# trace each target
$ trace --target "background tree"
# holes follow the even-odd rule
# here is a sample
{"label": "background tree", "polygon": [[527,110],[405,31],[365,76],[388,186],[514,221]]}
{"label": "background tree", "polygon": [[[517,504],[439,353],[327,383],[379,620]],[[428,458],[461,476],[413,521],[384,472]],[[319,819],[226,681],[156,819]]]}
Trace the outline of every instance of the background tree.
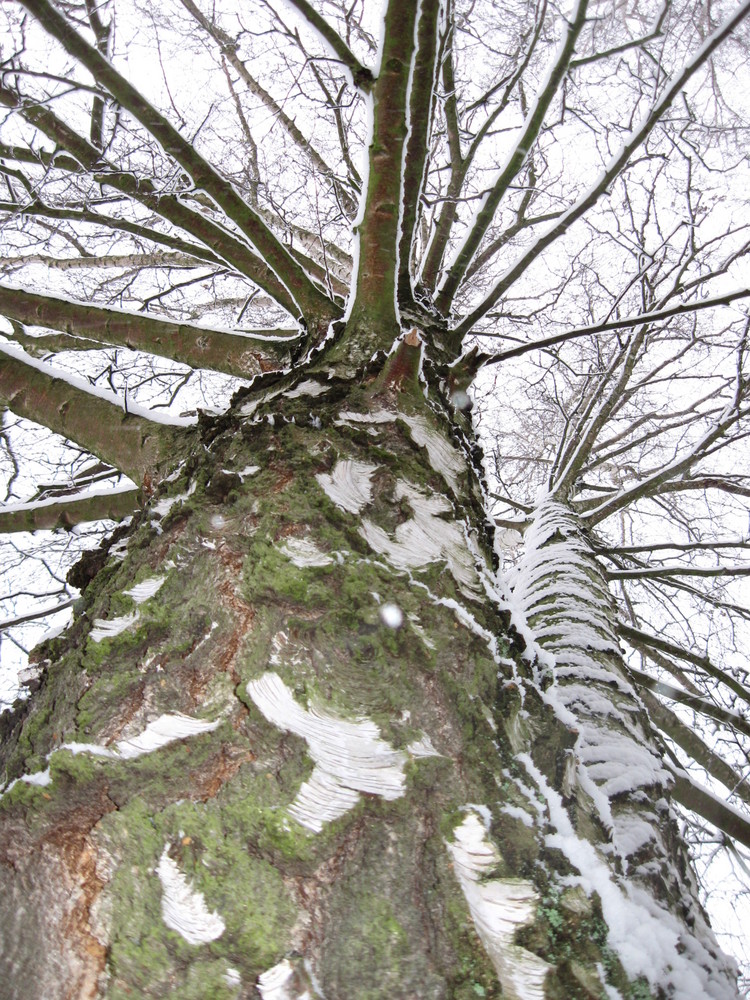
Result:
{"label": "background tree", "polygon": [[[10,996],[48,996],[516,996],[736,996],[735,974],[705,922],[672,803],[680,803],[740,847],[750,845],[745,782],[747,677],[729,642],[714,650],[712,628],[740,628],[748,613],[732,586],[746,574],[742,461],[747,403],[744,204],[746,108],[742,105],[748,5],[533,5],[258,3],[246,12],[182,0],[164,8],[28,1],[8,5],[0,89],[4,240],[0,379],[7,500],[0,528],[12,533],[64,525],[66,549],[86,547],[97,523],[131,517],[64,579],[36,535],[26,549],[52,580],[41,609],[25,607],[45,586],[35,575],[8,574],[13,624],[76,601],[72,626],[37,649],[25,678],[33,695],[4,716],[2,959]],[[476,380],[495,497],[486,494],[466,389]],[[45,471],[31,471],[42,425],[55,434]],[[510,572],[497,576],[495,527],[513,548]],[[690,712],[717,728],[696,730]]]}

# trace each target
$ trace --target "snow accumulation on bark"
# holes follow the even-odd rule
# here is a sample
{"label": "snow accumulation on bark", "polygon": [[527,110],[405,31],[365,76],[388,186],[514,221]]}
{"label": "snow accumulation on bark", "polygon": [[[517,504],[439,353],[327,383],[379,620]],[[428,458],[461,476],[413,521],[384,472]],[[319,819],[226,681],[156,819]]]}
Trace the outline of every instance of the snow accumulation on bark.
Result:
{"label": "snow accumulation on bark", "polygon": [[[541,650],[536,676],[544,698],[561,721],[576,732],[574,781],[590,800],[609,839],[597,848],[577,835],[561,798],[533,762],[533,751],[518,756],[547,801],[553,833],[547,836],[547,845],[561,849],[579,875],[571,878],[588,893],[598,892],[609,931],[609,941],[630,977],[645,976],[654,989],[665,988],[669,996],[685,1000],[703,996],[726,1000],[737,995],[713,936],[683,882],[662,836],[670,813],[664,794],[671,782],[625,670],[615,633],[612,599],[588,541],[573,512],[551,498],[541,504],[525,538],[525,555],[508,577],[513,616],[529,641],[529,654]],[[695,925],[691,931],[657,898],[667,892]],[[629,877],[621,881],[613,875],[612,860]],[[652,887],[663,883],[665,887],[654,895]]]}
{"label": "snow accumulation on bark", "polygon": [[188,880],[168,854],[168,846],[165,846],[156,871],[162,886],[161,910],[165,924],[171,929],[177,931],[190,945],[199,945],[211,942],[217,939],[224,933],[225,925],[221,917],[217,914],[208,910],[203,895],[189,886]]}
{"label": "snow accumulation on bark", "polygon": [[[382,409],[375,409],[367,413],[360,413],[352,411],[340,411],[337,423],[341,425],[381,424],[402,420],[408,428],[413,441],[419,446],[426,449],[430,464],[435,471],[441,474],[451,488],[456,492],[459,478],[465,471],[465,463],[457,449],[451,444],[432,426],[426,418],[420,415]],[[377,433],[373,426],[370,431]]]}
{"label": "snow accumulation on bark", "polygon": [[7,341],[0,341],[0,352],[22,362],[29,367],[46,375],[122,408],[133,415],[144,417],[153,422],[173,427],[188,427],[197,423],[197,416],[193,415],[185,416],[179,415],[168,409],[155,409],[130,401],[126,401],[111,390],[93,383],[88,379],[74,374],[64,367],[47,362],[38,361],[17,345]]}
{"label": "snow accumulation on bark", "polygon": [[[278,728],[302,737],[307,743],[309,753],[315,764],[311,777],[303,783],[288,812],[302,826],[319,833],[325,824],[342,816],[357,804],[361,793],[380,796],[387,800],[400,798],[405,792],[404,768],[412,748],[407,748],[407,753],[394,749],[381,738],[378,727],[369,720],[347,721],[312,706],[308,710],[296,702],[291,691],[275,672],[268,672],[247,685],[248,694],[266,719]],[[422,740],[415,742],[413,756],[437,755],[429,743]]]}
{"label": "snow accumulation on bark", "polygon": [[297,568],[320,567],[330,565],[333,561],[332,557],[323,552],[310,537],[291,537],[280,546],[280,550]]}
{"label": "snow accumulation on bark", "polygon": [[[169,952],[159,986],[178,976],[187,941],[195,961],[238,992],[255,983],[262,1000],[357,996],[350,969],[373,964],[370,996],[466,996],[480,980],[514,1000],[542,1000],[548,991],[576,990],[560,938],[547,940],[546,895],[587,894],[585,980],[599,990],[595,966],[602,957],[598,894],[616,959],[600,992],[615,1000],[614,976],[643,976],[675,1000],[729,1000],[729,978],[711,974],[708,937],[691,943],[677,916],[648,897],[646,867],[670,858],[660,841],[667,774],[646,738],[610,624],[607,588],[575,520],[561,505],[547,504],[526,536],[527,551],[506,606],[538,661],[526,672],[505,636],[505,610],[470,508],[465,461],[424,415],[333,408],[323,444],[303,397],[318,391],[301,383],[294,408],[283,398],[251,418],[259,443],[227,431],[226,452],[214,443],[208,475],[182,472],[177,495],[155,500],[137,530],[160,551],[131,545],[119,576],[90,608],[97,681],[124,646],[131,656],[134,712],[75,729],[93,741],[54,748],[52,792],[63,790],[55,764],[92,769],[103,786],[115,772],[126,772],[114,794],[142,798],[143,846],[120,799],[101,836],[132,885],[151,893],[152,937]],[[535,725],[553,723],[531,688],[557,712],[566,739],[551,738],[552,754],[566,756],[572,726],[578,738],[570,770],[593,805],[582,833],[529,738]],[[260,929],[249,948],[237,944],[232,897],[240,863],[247,866],[243,888]],[[176,517],[168,514],[217,473],[253,480],[217,501],[209,488]],[[215,736],[172,751],[185,767],[154,757],[121,768],[110,761],[129,761],[216,729],[229,720]],[[165,575],[176,567],[201,590],[196,604]],[[113,948],[112,968],[133,936],[123,910]],[[587,841],[593,811],[612,839]],[[46,791],[50,769],[20,779]],[[165,644],[164,621],[190,651]],[[263,905],[284,915],[272,935]],[[143,960],[134,951],[132,978],[121,974],[130,989]],[[158,626],[147,632],[150,608],[159,604]],[[575,951],[574,932],[564,924],[564,946]],[[643,877],[630,889],[616,870]],[[315,691],[309,702],[297,701],[297,691]],[[103,888],[106,906],[120,890]],[[144,794],[143,782],[153,772],[153,790]],[[380,972],[393,977],[378,993]]]}
{"label": "snow accumulation on bark", "polygon": [[137,604],[143,603],[156,595],[165,581],[166,576],[158,576],[143,581],[122,593],[129,597]]}
{"label": "snow accumulation on bark", "polygon": [[91,640],[97,643],[117,636],[129,629],[136,623],[139,617],[138,610],[126,615],[117,617],[110,619],[96,619],[90,633]]}
{"label": "snow accumulation on bark", "polygon": [[697,936],[686,935],[684,924],[657,902],[652,894],[630,881],[618,886],[609,868],[592,844],[577,835],[559,794],[553,790],[527,753],[519,756],[530,775],[544,794],[554,831],[545,838],[548,846],[561,850],[579,875],[570,877],[570,883],[582,886],[588,895],[598,893],[608,930],[608,943],[616,952],[626,971],[632,978],[645,977],[654,989],[663,988],[676,1000],[692,1000],[697,997],[736,1000],[736,992],[724,968],[717,965],[715,943],[709,938],[707,948]]}
{"label": "snow accumulation on bark", "polygon": [[455,871],[479,936],[495,967],[505,995],[518,1000],[545,1000],[544,982],[549,966],[545,961],[514,943],[516,932],[534,920],[539,899],[532,883],[526,880],[491,878],[492,873],[501,860],[475,811],[469,809],[463,822],[456,828],[454,841],[448,845]]}
{"label": "snow accumulation on bark", "polygon": [[670,783],[669,774],[644,732],[632,686],[626,678],[613,626],[612,601],[604,578],[573,515],[561,505],[551,502],[543,505],[525,537],[525,555],[518,568],[509,575],[512,605],[532,631],[535,642],[554,659],[548,660],[555,682],[544,693],[563,721],[580,731],[575,753],[599,793],[593,795],[604,826],[613,826],[609,799],[644,788],[665,787]]}
{"label": "snow accumulation on bark", "polygon": [[465,471],[465,464],[457,450],[421,416],[400,414],[400,418],[408,425],[412,439],[420,446],[426,448],[431,466],[444,477],[448,484],[453,490],[457,490],[459,476]]}

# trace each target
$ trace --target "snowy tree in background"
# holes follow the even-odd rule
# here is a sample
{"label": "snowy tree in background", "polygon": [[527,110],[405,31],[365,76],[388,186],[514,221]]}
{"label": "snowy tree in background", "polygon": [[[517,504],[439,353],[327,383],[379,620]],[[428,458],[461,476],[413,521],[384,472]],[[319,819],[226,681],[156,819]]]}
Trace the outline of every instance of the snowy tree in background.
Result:
{"label": "snowy tree in background", "polygon": [[5,608],[2,654],[8,665],[53,611],[57,624],[20,673],[25,693],[0,718],[0,970],[8,998],[124,997],[239,998],[736,998],[737,968],[720,950],[703,910],[687,847],[697,842],[703,866],[715,847],[741,872],[749,845],[746,639],[748,343],[748,3],[477,3],[255,0],[250,4],[23,0],[3,5],[0,150],[2,241],[0,376]]}

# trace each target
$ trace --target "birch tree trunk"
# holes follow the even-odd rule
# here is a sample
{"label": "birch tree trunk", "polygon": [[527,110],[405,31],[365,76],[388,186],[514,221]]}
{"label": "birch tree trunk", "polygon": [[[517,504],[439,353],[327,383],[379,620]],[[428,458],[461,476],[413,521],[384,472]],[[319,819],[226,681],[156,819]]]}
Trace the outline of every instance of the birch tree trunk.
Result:
{"label": "birch tree trunk", "polygon": [[420,381],[420,347],[413,336],[402,342],[383,369],[346,382],[310,373],[279,378],[196,431],[187,458],[125,531],[75,570],[83,592],[72,627],[37,650],[38,688],[3,737],[4,769],[16,781],[0,800],[0,967],[7,1000],[147,997],[392,998],[736,996],[733,968],[717,949],[700,909],[669,804],[670,781],[642,710],[622,672],[607,588],[570,514],[554,505],[540,512],[510,604],[496,589],[491,537],[467,419],[448,412],[435,388]]}

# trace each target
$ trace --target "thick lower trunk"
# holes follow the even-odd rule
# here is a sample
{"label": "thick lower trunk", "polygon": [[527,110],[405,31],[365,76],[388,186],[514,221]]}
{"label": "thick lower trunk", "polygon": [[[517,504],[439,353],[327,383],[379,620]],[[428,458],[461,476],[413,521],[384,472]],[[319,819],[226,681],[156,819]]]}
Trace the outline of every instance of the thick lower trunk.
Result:
{"label": "thick lower trunk", "polygon": [[[493,598],[491,558],[477,477],[442,416],[386,378],[378,391],[310,380],[217,422],[90,582],[73,626],[40,649],[41,687],[3,744],[7,776],[20,779],[0,799],[0,969],[6,998],[110,997],[419,998],[636,996],[674,985],[674,996],[734,996],[721,958],[710,953],[688,873],[678,871],[664,781],[608,632],[592,609],[608,606],[604,581],[573,559],[566,526],[539,538],[525,605],[529,622],[550,649],[555,636],[556,682],[540,695],[508,633],[508,615]],[[587,592],[586,650],[542,592],[562,576]],[[657,916],[664,922],[650,968],[632,958],[621,928],[642,917],[652,932]],[[649,778],[613,790],[603,757],[626,746]],[[590,671],[591,684],[577,694],[570,671]],[[679,907],[696,919],[696,939],[689,941]],[[569,553],[552,553],[557,531]],[[638,879],[626,888],[626,864]]]}

